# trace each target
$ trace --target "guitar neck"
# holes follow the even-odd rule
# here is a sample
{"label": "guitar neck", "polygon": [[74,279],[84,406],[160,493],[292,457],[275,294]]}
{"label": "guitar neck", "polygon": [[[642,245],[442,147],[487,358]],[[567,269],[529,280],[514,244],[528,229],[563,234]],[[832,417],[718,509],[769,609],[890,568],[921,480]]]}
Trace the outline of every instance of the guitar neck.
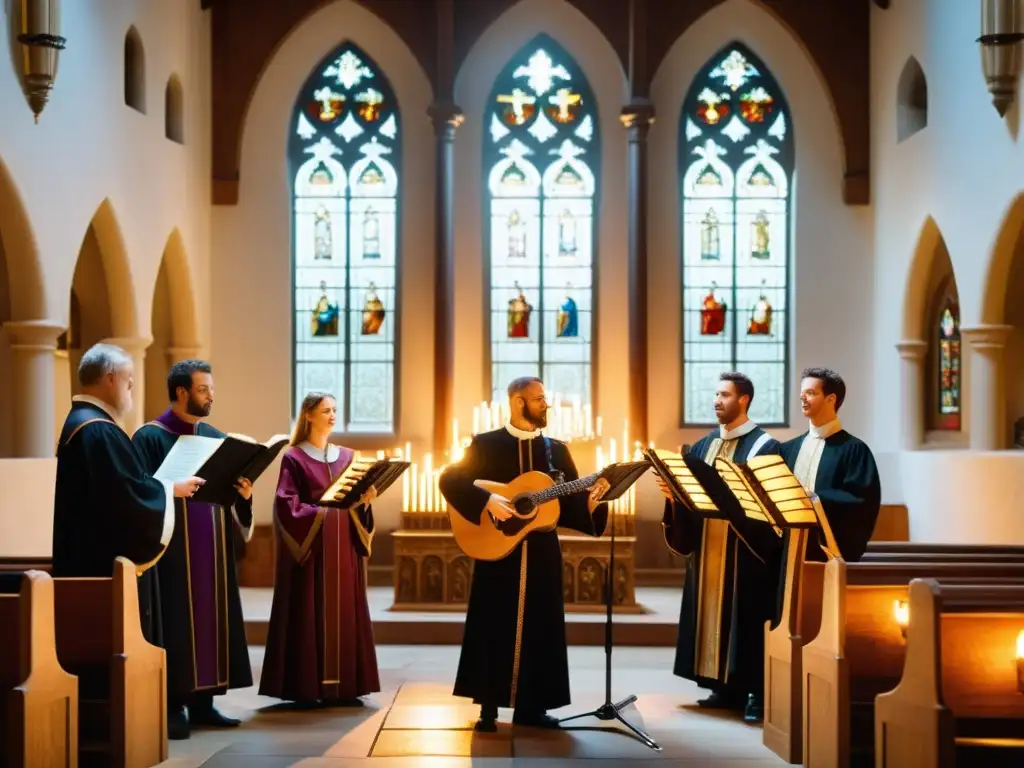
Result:
{"label": "guitar neck", "polygon": [[600,477],[600,473],[593,473],[593,474],[565,483],[555,485],[547,489],[530,494],[530,499],[533,503],[538,505],[556,498],[584,491],[588,488]]}

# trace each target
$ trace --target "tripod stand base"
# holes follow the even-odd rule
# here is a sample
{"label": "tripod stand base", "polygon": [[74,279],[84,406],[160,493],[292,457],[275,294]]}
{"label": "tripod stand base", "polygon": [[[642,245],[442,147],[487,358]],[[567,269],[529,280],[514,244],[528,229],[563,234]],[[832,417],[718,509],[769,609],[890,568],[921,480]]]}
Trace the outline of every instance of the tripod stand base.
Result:
{"label": "tripod stand base", "polygon": [[648,747],[656,751],[661,751],[661,747],[645,733],[628,722],[621,714],[620,710],[633,703],[638,699],[634,694],[614,704],[608,701],[595,710],[560,719],[560,724],[586,717],[594,717],[602,721],[617,720],[627,727],[636,737]]}

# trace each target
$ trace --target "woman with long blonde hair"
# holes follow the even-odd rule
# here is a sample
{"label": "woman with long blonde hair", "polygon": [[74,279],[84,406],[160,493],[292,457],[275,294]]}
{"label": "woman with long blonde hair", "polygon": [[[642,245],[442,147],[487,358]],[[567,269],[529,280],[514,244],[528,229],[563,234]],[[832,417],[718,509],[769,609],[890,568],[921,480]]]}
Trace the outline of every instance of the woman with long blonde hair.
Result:
{"label": "woman with long blonde hair", "polygon": [[354,451],[329,443],[337,412],[335,397],[325,392],[311,392],[304,398],[289,448],[283,456],[274,505],[275,534],[278,546],[276,575],[271,616],[259,694],[307,704],[362,706],[361,696],[381,690],[367,598],[363,558],[369,558],[375,528],[371,505],[376,492],[371,488],[351,510],[320,506],[318,500],[353,460]]}

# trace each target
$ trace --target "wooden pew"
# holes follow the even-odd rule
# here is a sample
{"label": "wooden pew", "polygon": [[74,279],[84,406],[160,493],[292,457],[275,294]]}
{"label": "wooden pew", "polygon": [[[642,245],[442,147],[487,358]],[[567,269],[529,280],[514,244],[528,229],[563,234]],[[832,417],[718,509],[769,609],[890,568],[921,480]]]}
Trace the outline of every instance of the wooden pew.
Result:
{"label": "wooden pew", "polygon": [[869,542],[865,555],[883,553],[919,553],[942,554],[971,553],[981,551],[993,554],[1003,554],[1024,556],[1024,546],[1016,545],[988,545],[917,542],[890,542]]}
{"label": "wooden pew", "polygon": [[884,563],[831,561],[826,565],[822,593],[820,632],[802,650],[802,759],[808,768],[845,768],[860,756],[870,759],[874,746],[874,697],[895,687],[903,670],[905,644],[902,631],[894,613],[894,603],[907,601],[907,585],[915,578],[929,577],[958,583],[1017,584],[1024,587],[1024,565],[987,562]]}
{"label": "wooden pew", "polygon": [[76,679],[61,668],[56,655],[54,628],[54,584],[47,574],[37,571],[29,571],[22,574],[8,573],[0,595],[0,765],[10,768],[77,768],[78,687]]}
{"label": "wooden pew", "polygon": [[948,585],[929,579],[911,581],[909,592],[910,623],[907,635],[906,659],[902,676],[894,690],[877,696],[875,708],[875,742],[876,764],[883,767],[948,768],[957,765],[1024,765],[1024,706],[1017,655],[1020,632],[1024,629],[1024,585]]}
{"label": "wooden pew", "polygon": [[135,569],[131,561],[117,557],[112,578],[55,578],[56,634],[57,655],[63,667],[79,676],[79,755],[82,765],[102,763],[123,768],[148,768],[168,759],[165,650],[149,644],[142,636]]}
{"label": "wooden pew", "polygon": [[[786,572],[780,621],[774,626],[766,623],[763,744],[789,763],[801,764],[803,753],[802,655],[804,645],[817,637],[820,622],[824,563],[806,561],[801,568]],[[1015,563],[1001,563],[998,559],[1012,553],[1013,547],[939,544],[933,545],[911,544],[904,542],[880,542],[869,544],[872,552],[892,554],[898,552],[898,546],[909,546],[912,562],[926,567],[943,563],[955,567],[958,562],[948,560],[950,554],[975,552],[970,562],[959,564],[969,568],[978,562],[993,560],[992,565],[1013,568]],[[917,576],[931,575],[930,571],[920,572],[907,571]],[[933,557],[928,556],[927,546],[936,547]],[[899,582],[905,586],[909,581],[909,576]]]}

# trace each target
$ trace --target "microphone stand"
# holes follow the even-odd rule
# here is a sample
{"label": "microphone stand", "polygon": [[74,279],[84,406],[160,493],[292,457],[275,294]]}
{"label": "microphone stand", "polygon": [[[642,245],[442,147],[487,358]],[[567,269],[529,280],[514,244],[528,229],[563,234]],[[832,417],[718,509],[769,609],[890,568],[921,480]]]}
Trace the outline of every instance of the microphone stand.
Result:
{"label": "microphone stand", "polygon": [[605,680],[606,697],[604,703],[595,710],[560,719],[559,724],[585,717],[594,717],[603,721],[617,720],[624,725],[642,742],[648,747],[656,751],[661,751],[661,747],[644,732],[631,724],[623,717],[620,711],[637,700],[635,693],[618,702],[613,703],[611,690],[612,662],[613,596],[616,526],[616,516],[613,505],[609,503],[609,520],[611,527],[609,564],[606,572],[605,587],[606,618],[605,625],[605,639],[604,643],[606,659]]}

